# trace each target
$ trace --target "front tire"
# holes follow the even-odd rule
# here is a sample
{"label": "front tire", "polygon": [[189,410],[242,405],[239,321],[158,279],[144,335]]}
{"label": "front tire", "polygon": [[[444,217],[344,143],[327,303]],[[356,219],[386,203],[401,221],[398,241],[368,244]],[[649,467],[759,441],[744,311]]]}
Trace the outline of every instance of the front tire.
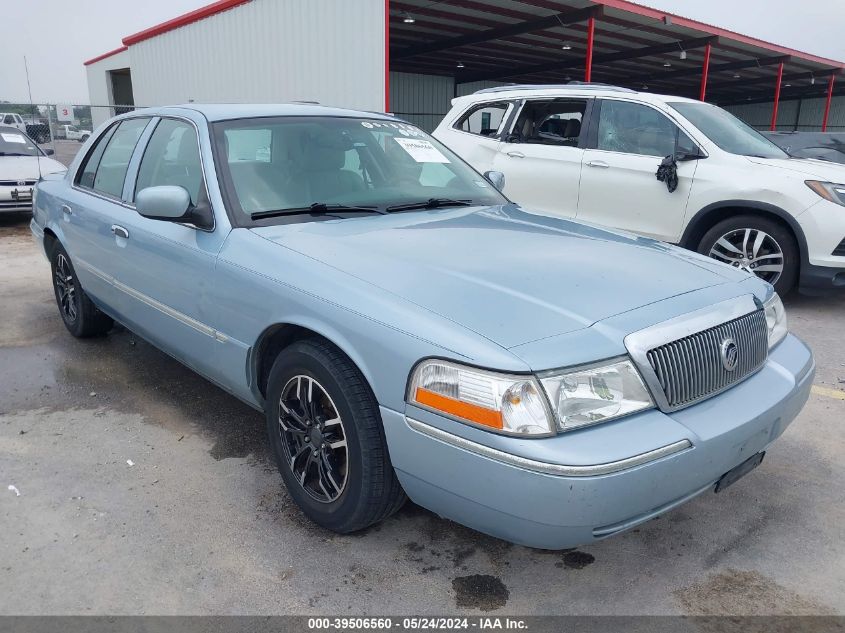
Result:
{"label": "front tire", "polygon": [[62,321],[70,333],[77,338],[85,338],[106,334],[113,326],[113,320],[98,309],[81,288],[74,268],[66,251],[60,244],[56,242],[51,253],[51,264],[54,292]]}
{"label": "front tire", "polygon": [[274,364],[269,377],[266,410],[268,436],[279,470],[291,496],[306,516],[323,527],[339,533],[355,532],[381,521],[398,510],[406,500],[390,461],[377,402],[368,384],[358,369],[341,351],[323,340],[310,339],[295,343],[281,352]]}
{"label": "front tire", "polygon": [[698,252],[751,273],[772,284],[780,296],[785,296],[794,286],[798,278],[800,267],[800,256],[797,243],[791,231],[778,222],[762,217],[751,215],[739,215],[719,222],[706,232],[698,246]]}

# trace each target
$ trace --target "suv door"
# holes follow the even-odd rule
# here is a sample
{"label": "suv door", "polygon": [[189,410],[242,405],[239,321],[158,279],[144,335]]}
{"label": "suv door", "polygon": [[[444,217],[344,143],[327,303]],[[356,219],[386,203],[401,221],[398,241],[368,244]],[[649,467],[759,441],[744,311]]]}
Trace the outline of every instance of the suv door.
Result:
{"label": "suv door", "polygon": [[444,134],[436,136],[478,171],[482,173],[494,169],[493,164],[498,149],[500,137],[509,121],[515,104],[506,100],[476,104],[465,111]]}
{"label": "suv door", "polygon": [[505,174],[505,194],[514,201],[528,208],[556,216],[575,217],[577,210],[579,182],[584,149],[582,124],[588,117],[592,99],[580,98],[531,99],[523,102],[513,127],[499,146],[493,169]]}
{"label": "suv door", "polygon": [[676,243],[680,237],[685,211],[698,160],[677,161],[678,187],[670,194],[665,183],[656,179],[656,172],[663,158],[676,152],[676,144],[690,154],[698,151],[696,145],[673,120],[660,110],[649,105],[618,99],[601,99],[595,106],[588,136],[588,147],[584,153],[577,218],[622,229]]}
{"label": "suv door", "polygon": [[[129,208],[115,221],[116,229],[112,237],[118,256],[113,263],[114,277],[128,298],[124,317],[128,325],[161,348],[213,380],[223,374],[215,368],[216,347],[224,338],[210,324],[215,321],[214,268],[217,254],[227,233],[212,226],[200,227],[184,223],[146,218]],[[188,119],[166,117],[155,120],[144,147],[136,153],[127,179],[125,196],[133,202],[138,192],[148,187],[167,185],[181,186],[188,191],[193,206],[210,206],[199,142],[199,129]]]}

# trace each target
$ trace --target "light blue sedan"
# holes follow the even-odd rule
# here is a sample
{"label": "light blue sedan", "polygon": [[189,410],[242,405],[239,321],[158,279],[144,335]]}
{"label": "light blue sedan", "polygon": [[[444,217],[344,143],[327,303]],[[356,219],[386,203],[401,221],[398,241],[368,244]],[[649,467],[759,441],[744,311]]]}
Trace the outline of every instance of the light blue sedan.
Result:
{"label": "light blue sedan", "polygon": [[102,336],[118,321],[219,386],[265,413],[270,443],[289,493],[307,516],[325,528],[346,533],[367,527],[396,511],[407,497],[436,513],[498,537],[537,548],[569,548],[626,530],[707,491],[720,491],[754,468],[806,402],[814,374],[813,354],[788,331],[782,303],[770,286],[752,275],[666,244],[530,212],[500,195],[501,174],[479,175],[443,145],[407,122],[385,115],[294,104],[290,105],[196,105],[140,110],[115,118],[94,133],[64,177],[52,176],[37,185],[32,232],[49,259],[60,316],[74,337]]}

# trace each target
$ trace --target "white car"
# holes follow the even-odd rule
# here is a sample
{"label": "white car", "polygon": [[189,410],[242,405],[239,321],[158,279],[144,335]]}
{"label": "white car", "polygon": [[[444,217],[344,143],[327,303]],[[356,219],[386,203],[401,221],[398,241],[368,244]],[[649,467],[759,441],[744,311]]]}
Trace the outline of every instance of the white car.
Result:
{"label": "white car", "polygon": [[42,150],[25,134],[15,127],[0,126],[0,213],[9,212],[31,212],[33,203],[33,188],[40,177],[49,174],[66,172],[66,166],[48,157],[54,150]]}
{"label": "white car", "polygon": [[20,115],[16,113],[8,113],[0,112],[0,125],[5,126],[13,127],[23,132],[26,132],[26,124]]}
{"label": "white car", "polygon": [[80,129],[73,125],[61,125],[57,127],[56,136],[58,138],[70,140],[77,140],[83,143],[88,140],[92,133],[90,130]]}
{"label": "white car", "polygon": [[845,287],[845,166],[814,160],[792,158],[752,128],[717,106],[689,99],[595,84],[571,84],[563,86],[511,86],[484,90],[452,100],[452,108],[433,134],[480,171],[504,173],[504,193],[516,202],[548,214],[609,226],[684,246],[759,275],[784,295],[799,281],[801,290],[811,293]]}

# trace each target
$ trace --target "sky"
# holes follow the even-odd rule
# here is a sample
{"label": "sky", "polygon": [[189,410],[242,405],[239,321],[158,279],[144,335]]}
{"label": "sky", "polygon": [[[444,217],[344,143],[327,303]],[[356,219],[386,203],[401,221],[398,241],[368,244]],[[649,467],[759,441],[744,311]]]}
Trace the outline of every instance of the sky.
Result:
{"label": "sky", "polygon": [[[88,104],[88,97],[84,61],[120,46],[123,37],[207,4],[212,0],[76,0],[71,3],[58,0],[6,0],[4,14],[7,18],[12,7],[25,8],[25,16],[6,24],[0,46],[0,101],[28,102],[24,59],[26,55],[29,69],[33,100],[37,103]],[[796,49],[834,59],[845,60],[845,40],[842,36],[842,26],[845,22],[845,0],[686,0],[640,0],[640,3]],[[314,0],[272,0],[291,2],[318,1]]]}

